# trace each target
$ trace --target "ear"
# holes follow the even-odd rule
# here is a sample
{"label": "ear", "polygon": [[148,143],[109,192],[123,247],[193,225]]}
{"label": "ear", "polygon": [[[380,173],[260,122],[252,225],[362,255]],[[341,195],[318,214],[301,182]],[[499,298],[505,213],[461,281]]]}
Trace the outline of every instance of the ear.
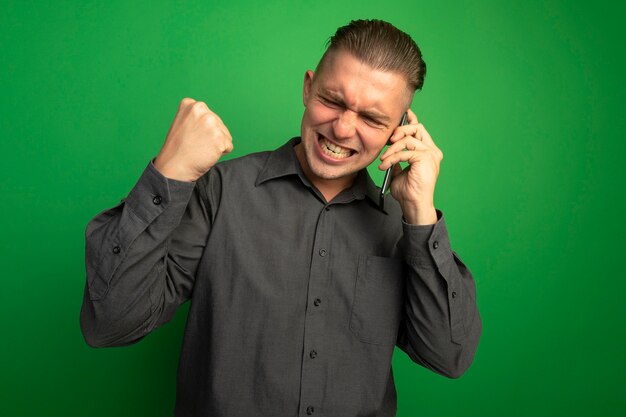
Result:
{"label": "ear", "polygon": [[305,73],[304,77],[303,88],[303,103],[306,108],[308,101],[311,91],[314,77],[315,73],[311,70],[307,70]]}

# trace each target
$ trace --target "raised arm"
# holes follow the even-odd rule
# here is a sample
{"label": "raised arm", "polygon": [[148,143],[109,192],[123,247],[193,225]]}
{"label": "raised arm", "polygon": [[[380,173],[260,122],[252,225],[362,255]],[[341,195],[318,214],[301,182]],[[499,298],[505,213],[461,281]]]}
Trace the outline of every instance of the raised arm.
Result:
{"label": "raised arm", "polygon": [[117,206],[101,213],[88,223],[85,234],[86,246],[86,269],[87,279],[80,319],[81,328],[87,344],[95,347],[116,346],[133,343],[161,324],[171,319],[179,305],[190,297],[193,286],[195,271],[210,227],[209,214],[195,183],[168,180],[155,169],[151,162],[127,198]]}
{"label": "raised arm", "polygon": [[222,155],[232,150],[232,138],[219,118],[204,103],[189,99],[183,99],[159,155],[150,163],[129,195],[119,205],[101,213],[89,222],[86,229],[86,283],[80,317],[80,324],[86,342],[93,347],[120,346],[136,342],[157,327],[171,319],[179,305],[191,297],[196,270],[204,249],[221,191],[218,181],[210,170]]}

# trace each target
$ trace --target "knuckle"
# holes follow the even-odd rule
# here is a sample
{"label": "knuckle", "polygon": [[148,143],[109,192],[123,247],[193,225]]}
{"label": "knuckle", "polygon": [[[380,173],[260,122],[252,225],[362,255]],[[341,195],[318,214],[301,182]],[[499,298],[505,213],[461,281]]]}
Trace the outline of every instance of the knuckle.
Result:
{"label": "knuckle", "polygon": [[196,101],[190,98],[186,97],[187,98],[183,98],[180,103],[180,107],[186,107],[194,103]]}
{"label": "knuckle", "polygon": [[232,151],[233,147],[232,142],[227,141],[223,141],[220,145],[220,149],[221,153],[229,153]]}
{"label": "knuckle", "polygon": [[200,101],[196,101],[196,102],[192,104],[192,111],[196,113],[197,114],[201,114],[207,111],[208,109],[208,107],[204,102]]}
{"label": "knuckle", "polygon": [[214,126],[217,121],[217,118],[215,114],[207,111],[207,112],[201,115],[202,119],[206,125],[210,126]]}

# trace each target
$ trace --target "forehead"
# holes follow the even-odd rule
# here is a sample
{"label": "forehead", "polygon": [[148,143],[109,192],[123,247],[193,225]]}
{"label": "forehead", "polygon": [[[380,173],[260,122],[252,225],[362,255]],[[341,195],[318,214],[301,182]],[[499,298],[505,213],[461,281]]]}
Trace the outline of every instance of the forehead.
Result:
{"label": "forehead", "polygon": [[363,62],[346,51],[334,51],[329,54],[316,76],[314,82],[320,91],[327,91],[341,96],[348,106],[377,108],[388,113],[393,113],[397,107],[402,108],[401,113],[407,108],[412,95],[406,77],[398,72],[376,69]]}

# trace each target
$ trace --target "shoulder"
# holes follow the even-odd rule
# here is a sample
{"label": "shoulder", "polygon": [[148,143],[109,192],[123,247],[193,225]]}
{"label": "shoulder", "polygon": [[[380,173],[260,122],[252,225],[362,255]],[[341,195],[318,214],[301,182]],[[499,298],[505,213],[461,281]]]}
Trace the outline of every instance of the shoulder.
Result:
{"label": "shoulder", "polygon": [[264,167],[272,151],[261,151],[219,162],[200,178],[200,180],[208,181],[212,177],[216,176],[224,180],[233,176],[241,179],[243,178],[256,177]]}
{"label": "shoulder", "polygon": [[263,169],[272,151],[261,151],[219,162],[202,176],[197,181],[197,186],[200,190],[201,194],[208,196],[213,195],[217,198],[221,195],[221,191],[226,189],[237,190],[242,190],[248,187],[253,186],[259,174]]}
{"label": "shoulder", "polygon": [[225,173],[234,170],[238,172],[242,170],[249,172],[258,174],[263,168],[267,160],[272,153],[272,151],[261,151],[259,152],[255,152],[244,156],[238,157],[224,161],[221,161],[216,164],[214,168],[221,172]]}
{"label": "shoulder", "polygon": [[232,194],[240,197],[250,194],[254,187],[256,179],[263,168],[272,152],[270,151],[264,151],[262,152],[257,152],[223,161],[219,162],[196,181],[196,187],[201,199],[206,202],[207,207],[210,207],[212,212],[216,212],[218,208],[223,204],[224,197]]}

